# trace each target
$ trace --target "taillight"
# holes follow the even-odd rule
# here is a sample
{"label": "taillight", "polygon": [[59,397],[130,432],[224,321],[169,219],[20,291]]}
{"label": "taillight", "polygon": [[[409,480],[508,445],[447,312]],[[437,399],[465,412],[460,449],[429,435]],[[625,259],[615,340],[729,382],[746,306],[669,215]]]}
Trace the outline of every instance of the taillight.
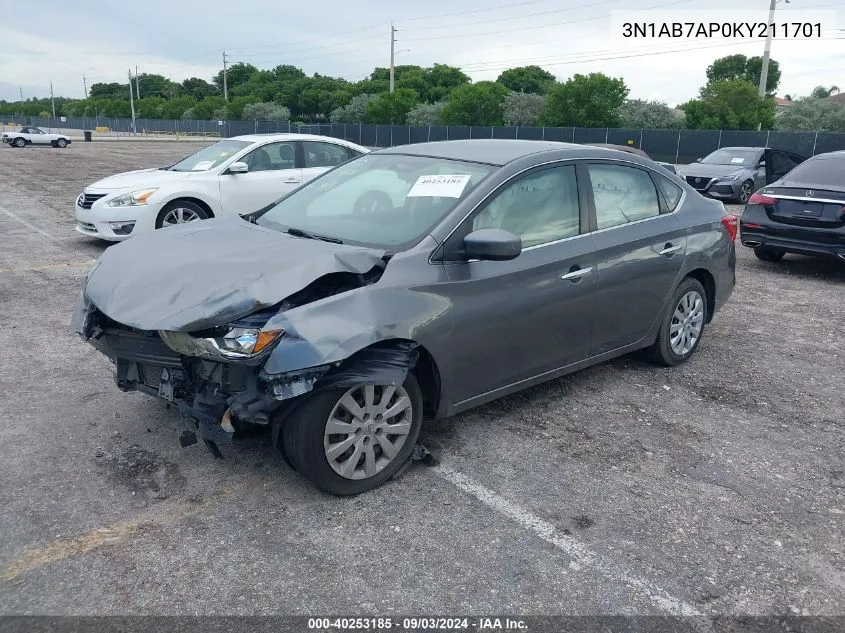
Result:
{"label": "taillight", "polygon": [[766,206],[772,206],[776,204],[776,199],[758,193],[754,193],[748,200],[748,204],[754,204]]}
{"label": "taillight", "polygon": [[732,241],[736,240],[738,225],[738,221],[736,216],[731,215],[727,215],[722,217],[721,222],[727,231]]}

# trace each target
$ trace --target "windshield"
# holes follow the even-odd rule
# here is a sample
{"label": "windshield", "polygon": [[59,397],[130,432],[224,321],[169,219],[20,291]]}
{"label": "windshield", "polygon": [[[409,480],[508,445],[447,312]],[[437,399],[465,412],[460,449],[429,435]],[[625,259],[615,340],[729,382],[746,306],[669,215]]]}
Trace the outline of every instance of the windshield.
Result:
{"label": "windshield", "polygon": [[728,148],[718,150],[710,154],[701,161],[702,164],[726,165],[739,166],[755,166],[759,161],[761,153],[757,150],[749,149],[733,149]]}
{"label": "windshield", "polygon": [[436,158],[390,154],[368,154],[347,163],[312,181],[285,198],[257,219],[257,224],[280,230],[292,229],[349,243],[386,248],[416,243],[440,221],[485,178],[496,168],[491,166]]}
{"label": "windshield", "polygon": [[205,148],[185,158],[167,169],[173,171],[205,171],[217,167],[236,153],[252,144],[247,141],[227,140],[223,140]]}

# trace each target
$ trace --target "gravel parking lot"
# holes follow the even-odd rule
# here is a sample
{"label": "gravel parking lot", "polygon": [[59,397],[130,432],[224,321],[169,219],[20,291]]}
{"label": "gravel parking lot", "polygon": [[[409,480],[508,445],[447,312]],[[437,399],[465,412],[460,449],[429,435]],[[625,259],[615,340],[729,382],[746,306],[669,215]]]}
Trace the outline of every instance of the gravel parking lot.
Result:
{"label": "gravel parking lot", "polygon": [[82,278],[104,245],[74,232],[73,202],[84,185],[113,172],[170,163],[200,147],[189,143],[74,143],[68,150],[0,148],[0,423],[0,614],[458,614],[831,615],[845,613],[845,303],[845,266],[791,255],[778,265],[762,263],[740,246],[737,287],[730,303],[708,328],[698,353],[684,367],[659,369],[633,355],[590,369],[425,428],[424,433],[444,447],[442,463],[435,468],[414,464],[403,476],[371,494],[341,500],[318,493],[278,458],[267,441],[257,440],[236,448],[229,459],[215,461],[201,444],[181,449],[174,429],[179,419],[161,402],[139,394],[121,394],[114,385],[108,361],[69,331],[69,318]]}

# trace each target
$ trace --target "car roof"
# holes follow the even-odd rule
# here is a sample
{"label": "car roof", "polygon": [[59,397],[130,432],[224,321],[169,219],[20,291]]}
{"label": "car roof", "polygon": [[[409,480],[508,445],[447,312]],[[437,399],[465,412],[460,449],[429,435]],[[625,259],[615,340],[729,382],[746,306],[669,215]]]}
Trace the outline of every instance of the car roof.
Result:
{"label": "car roof", "polygon": [[[618,158],[623,154],[627,160],[635,161],[641,158],[633,153],[578,144],[550,141],[503,139],[469,139],[463,140],[439,141],[397,146],[378,150],[374,154],[397,154],[415,156],[422,156],[502,166],[526,156],[554,151],[558,158]],[[641,159],[644,164],[651,164],[648,160]]]}
{"label": "car roof", "polygon": [[258,142],[297,141],[326,141],[346,145],[356,146],[356,144],[345,140],[333,137],[318,135],[294,133],[269,133],[267,134],[252,134],[235,136],[220,140],[230,140],[245,141],[253,143]]}
{"label": "car roof", "polygon": [[721,147],[713,151],[728,150],[742,150],[761,151],[767,148],[762,147],[740,146],[724,146],[726,147]]}

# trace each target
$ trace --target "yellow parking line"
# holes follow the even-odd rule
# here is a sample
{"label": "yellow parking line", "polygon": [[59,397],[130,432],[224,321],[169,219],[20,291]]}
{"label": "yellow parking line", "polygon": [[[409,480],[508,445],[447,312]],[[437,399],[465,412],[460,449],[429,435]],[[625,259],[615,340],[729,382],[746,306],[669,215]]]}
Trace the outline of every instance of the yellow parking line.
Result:
{"label": "yellow parking line", "polygon": [[92,266],[97,261],[90,258],[90,260],[71,262],[66,262],[54,264],[48,264],[11,268],[0,269],[0,273],[15,273],[32,271],[37,270],[55,269],[62,268],[73,267]]}
{"label": "yellow parking line", "polygon": [[167,508],[155,507],[144,515],[132,520],[119,522],[98,528],[81,535],[57,540],[45,546],[26,551],[0,571],[0,582],[8,582],[45,565],[85,554],[100,547],[124,542],[137,533],[146,528],[162,528],[202,512],[232,497],[237,487],[231,486],[212,493],[207,498],[195,503],[182,503]]}

